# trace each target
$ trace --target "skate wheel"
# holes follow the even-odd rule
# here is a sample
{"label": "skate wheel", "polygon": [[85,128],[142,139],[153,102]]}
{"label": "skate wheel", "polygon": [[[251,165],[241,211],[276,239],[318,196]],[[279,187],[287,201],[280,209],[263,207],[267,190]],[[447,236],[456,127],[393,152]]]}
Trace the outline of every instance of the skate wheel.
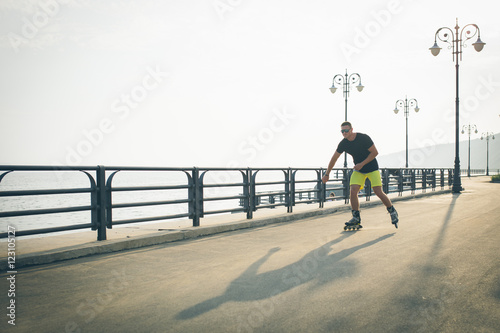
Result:
{"label": "skate wheel", "polygon": [[347,226],[345,226],[344,229],[345,232],[347,230]]}

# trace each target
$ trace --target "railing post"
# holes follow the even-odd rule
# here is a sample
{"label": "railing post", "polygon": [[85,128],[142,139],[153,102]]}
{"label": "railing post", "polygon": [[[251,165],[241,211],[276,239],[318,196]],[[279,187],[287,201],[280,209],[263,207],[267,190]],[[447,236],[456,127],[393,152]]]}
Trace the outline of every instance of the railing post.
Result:
{"label": "railing post", "polygon": [[250,185],[250,199],[249,204],[250,202],[250,208],[252,212],[257,210],[258,203],[257,202],[258,197],[256,197],[256,177],[259,170],[258,170],[254,173],[252,172],[251,182]]}
{"label": "railing post", "polygon": [[343,171],[343,183],[342,181],[343,187],[343,192],[345,203],[345,204],[349,203],[350,190],[349,187],[349,180],[348,169],[344,168]]}
{"label": "railing post", "polygon": [[413,169],[411,171],[411,194],[415,194],[416,188],[417,187],[416,182],[416,171],[417,170]]}
{"label": "railing post", "polygon": [[290,201],[289,200],[289,205],[287,210],[288,214],[293,212],[293,207],[295,204],[295,177],[296,171],[292,171],[289,167],[286,178],[288,178],[287,184],[288,183],[290,184],[288,189]]}
{"label": "railing post", "polygon": [[112,183],[114,176],[121,170],[118,170],[109,175],[108,179],[106,181],[106,225],[108,229],[112,229],[112,220],[113,222],[112,215]]}
{"label": "railing post", "polygon": [[199,198],[200,194],[199,190],[200,184],[199,173],[199,169],[195,167],[192,172],[193,185],[192,190],[192,212],[193,227],[201,226],[200,225],[200,211]]}
{"label": "railing post", "polygon": [[106,181],[105,172],[105,166],[99,165],[96,172],[97,184],[97,233],[98,231],[97,240],[99,241],[106,240],[106,188],[105,179]]}
{"label": "railing post", "polygon": [[427,171],[428,170],[424,169],[422,171],[422,192],[425,193],[426,193],[427,183]]}
{"label": "railing post", "polygon": [[403,177],[403,169],[399,169],[398,184],[398,196],[402,196],[404,188]]}
{"label": "railing post", "polygon": [[317,183],[317,188],[318,192],[317,193],[317,197],[319,201],[319,208],[323,208],[324,207],[324,203],[326,199],[326,184],[323,184],[322,179],[323,171],[322,167],[317,174],[318,178]]}
{"label": "railing post", "polygon": [[246,173],[245,177],[244,196],[245,196],[244,203],[244,208],[246,211],[247,215],[247,219],[252,219],[253,217],[253,208],[251,203],[253,202],[254,198],[254,192],[252,195],[252,185],[253,183],[252,170],[248,167]]}
{"label": "railing post", "polygon": [[383,189],[384,193],[389,194],[389,170],[387,169],[382,169],[382,175],[383,185]]}
{"label": "railing post", "polygon": [[[94,231],[98,230],[99,223],[98,210],[99,201],[98,198],[98,191],[97,186],[93,177],[89,174],[85,172],[84,172],[89,178],[91,186],[91,230]],[[97,176],[97,171],[96,173],[96,178]]]}
{"label": "railing post", "polygon": [[368,179],[366,180],[365,181],[365,187],[364,185],[365,191],[365,201],[370,201],[371,197],[372,187],[371,188],[371,183]]}

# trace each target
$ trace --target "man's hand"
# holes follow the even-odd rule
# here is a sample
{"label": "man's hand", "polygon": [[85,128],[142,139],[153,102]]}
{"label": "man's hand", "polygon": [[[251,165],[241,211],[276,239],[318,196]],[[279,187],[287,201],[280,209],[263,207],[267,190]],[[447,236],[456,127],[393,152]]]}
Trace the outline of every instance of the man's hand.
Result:
{"label": "man's hand", "polygon": [[327,174],[325,174],[322,178],[322,182],[326,184],[326,183],[329,179],[329,175]]}
{"label": "man's hand", "polygon": [[358,171],[362,169],[364,165],[361,163],[356,164],[353,168],[354,170]]}

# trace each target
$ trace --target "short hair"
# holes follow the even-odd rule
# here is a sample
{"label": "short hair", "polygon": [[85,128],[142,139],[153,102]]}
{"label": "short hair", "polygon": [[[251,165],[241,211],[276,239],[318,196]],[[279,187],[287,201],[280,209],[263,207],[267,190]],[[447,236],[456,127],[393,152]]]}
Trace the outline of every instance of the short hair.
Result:
{"label": "short hair", "polygon": [[341,126],[341,127],[344,126],[350,126],[348,127],[352,128],[352,126],[350,122],[346,121],[342,123]]}

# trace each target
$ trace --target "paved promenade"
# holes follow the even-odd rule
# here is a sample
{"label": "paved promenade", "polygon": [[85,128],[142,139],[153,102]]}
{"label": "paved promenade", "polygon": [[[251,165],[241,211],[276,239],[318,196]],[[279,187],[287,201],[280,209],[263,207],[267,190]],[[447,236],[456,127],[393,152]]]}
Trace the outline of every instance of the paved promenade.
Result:
{"label": "paved promenade", "polygon": [[[351,214],[347,210],[290,222],[222,233],[204,237],[40,265],[19,268],[15,278],[15,297],[7,299],[9,274],[1,274],[2,314],[0,332],[500,332],[500,184],[490,183],[487,177],[463,178],[464,192],[458,195],[450,193],[394,202],[401,219],[398,230],[391,225],[389,216],[382,204],[363,208],[361,213],[363,229],[357,232],[343,232],[342,227]],[[8,300],[15,300],[15,327],[8,324]]]}

